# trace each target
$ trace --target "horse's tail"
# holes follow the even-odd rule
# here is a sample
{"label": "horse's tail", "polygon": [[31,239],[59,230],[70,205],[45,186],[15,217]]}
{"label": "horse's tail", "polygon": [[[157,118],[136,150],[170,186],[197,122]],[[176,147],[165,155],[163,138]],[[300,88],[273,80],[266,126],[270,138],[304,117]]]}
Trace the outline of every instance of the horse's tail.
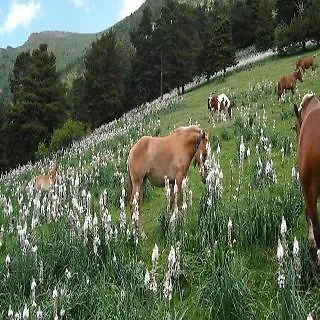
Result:
{"label": "horse's tail", "polygon": [[279,100],[281,96],[281,85],[280,80],[279,80],[276,87],[275,88],[275,92],[277,93],[278,99]]}

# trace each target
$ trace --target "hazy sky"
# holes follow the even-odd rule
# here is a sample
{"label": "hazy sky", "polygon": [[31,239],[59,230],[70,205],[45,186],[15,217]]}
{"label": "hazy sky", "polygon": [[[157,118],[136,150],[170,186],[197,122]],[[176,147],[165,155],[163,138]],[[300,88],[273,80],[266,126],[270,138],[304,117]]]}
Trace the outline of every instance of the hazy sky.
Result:
{"label": "hazy sky", "polygon": [[0,0],[0,48],[5,48],[8,46],[16,47],[22,45],[28,38],[31,33],[45,31],[66,31],[84,33],[93,33],[101,31],[111,26],[137,9],[145,0]]}

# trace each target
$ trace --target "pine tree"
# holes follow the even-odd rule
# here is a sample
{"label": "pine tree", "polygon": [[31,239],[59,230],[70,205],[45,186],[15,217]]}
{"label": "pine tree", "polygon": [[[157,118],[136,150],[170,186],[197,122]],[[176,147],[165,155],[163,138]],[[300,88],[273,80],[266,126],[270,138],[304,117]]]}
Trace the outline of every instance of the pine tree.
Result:
{"label": "pine tree", "polygon": [[59,80],[58,74],[56,68],[55,57],[53,53],[48,51],[46,44],[41,44],[38,49],[35,49],[32,53],[24,52],[17,56],[15,61],[12,75],[10,79],[10,86],[12,94],[13,105],[7,108],[6,121],[3,127],[4,132],[6,132],[7,158],[11,167],[34,159],[34,154],[38,146],[39,142],[48,140],[55,128],[62,124],[65,118],[67,108],[65,89]]}
{"label": "pine tree", "polygon": [[279,25],[283,23],[289,25],[291,21],[295,14],[296,14],[297,10],[296,2],[295,2],[291,0],[276,0],[275,5],[276,10],[277,14],[277,18],[276,16],[278,26]]}
{"label": "pine tree", "polygon": [[228,67],[236,64],[235,49],[232,39],[232,30],[230,18],[223,5],[219,5],[215,2],[215,6],[207,12],[206,21],[206,25],[203,49],[202,55],[205,66],[204,72],[208,78],[215,73],[219,71],[224,70]]}
{"label": "pine tree", "polygon": [[161,10],[160,16],[157,20],[153,40],[159,68],[160,80],[160,88],[161,94],[174,88],[183,88],[186,83],[193,79],[196,69],[196,64],[197,50],[199,46],[199,39],[196,32],[196,26],[194,20],[194,12],[190,7],[185,4],[180,4],[172,0],[166,0],[164,6]]}
{"label": "pine tree", "polygon": [[306,13],[307,21],[309,22],[308,33],[310,39],[313,39],[319,42],[320,42],[320,1],[318,0],[310,0],[308,7],[307,5]]}
{"label": "pine tree", "polygon": [[96,41],[92,43],[91,48],[85,60],[84,87],[84,94],[83,103],[87,106],[88,114],[87,112],[88,119],[81,119],[91,124],[93,129],[120,116],[126,109],[124,105],[125,97],[125,68],[122,59],[121,52],[118,48],[116,39],[113,31],[109,31]]}
{"label": "pine tree", "polygon": [[155,98],[159,95],[159,78],[157,75],[156,63],[155,58],[156,60],[155,52],[153,46],[153,31],[154,25],[152,21],[152,15],[149,5],[144,9],[142,18],[137,30],[131,32],[130,36],[136,52],[132,62],[132,68],[131,81],[133,101],[136,106],[144,102],[149,101]]}
{"label": "pine tree", "polygon": [[241,0],[239,1],[235,1],[232,5],[231,9],[232,25],[232,36],[234,44],[236,48],[244,48],[250,46],[254,44],[255,35],[252,29],[252,18],[249,6],[243,1]]}
{"label": "pine tree", "polygon": [[258,15],[257,25],[255,33],[255,45],[258,50],[266,50],[274,46],[274,40],[275,22],[272,14],[273,10],[272,3],[268,0],[261,0],[259,4],[259,8]]}

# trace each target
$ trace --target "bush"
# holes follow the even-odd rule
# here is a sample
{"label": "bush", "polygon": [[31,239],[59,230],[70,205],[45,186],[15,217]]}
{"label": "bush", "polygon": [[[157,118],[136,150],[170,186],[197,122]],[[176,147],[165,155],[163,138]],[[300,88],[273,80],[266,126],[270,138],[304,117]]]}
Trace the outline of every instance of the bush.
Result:
{"label": "bush", "polygon": [[36,152],[35,151],[35,156],[37,160],[41,160],[40,159],[45,157],[49,155],[49,150],[45,143],[41,142],[40,142],[38,146],[38,148]]}
{"label": "bush", "polygon": [[51,138],[50,145],[50,151],[56,151],[61,148],[69,146],[73,141],[79,139],[84,136],[90,133],[90,131],[89,127],[85,124],[79,121],[68,119],[61,128],[55,129]]}

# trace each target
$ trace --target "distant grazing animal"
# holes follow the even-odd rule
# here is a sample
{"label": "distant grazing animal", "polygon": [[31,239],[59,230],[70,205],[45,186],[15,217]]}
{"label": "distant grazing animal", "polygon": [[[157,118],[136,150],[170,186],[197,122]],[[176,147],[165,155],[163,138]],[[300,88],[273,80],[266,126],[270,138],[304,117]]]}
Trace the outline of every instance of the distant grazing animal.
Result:
{"label": "distant grazing animal", "polygon": [[300,69],[301,68],[303,72],[304,73],[307,68],[308,70],[311,66],[312,71],[315,71],[315,56],[310,57],[310,56],[306,57],[303,57],[296,62],[296,70]]}
{"label": "distant grazing animal", "polygon": [[[137,194],[140,213],[140,208],[142,196],[142,184],[148,178],[151,183],[158,187],[164,187],[166,175],[172,188],[176,180],[178,191],[178,205],[181,205],[181,188],[183,180],[186,176],[191,162],[194,157],[194,164],[199,166],[200,168],[204,168],[204,164],[207,156],[207,150],[208,136],[197,126],[188,126],[186,127],[179,127],[166,136],[161,137],[143,136],[134,144],[129,153],[128,160],[129,188],[130,205],[131,215],[133,214],[133,202]],[[204,183],[207,175],[205,168],[202,172],[202,180]]]}
{"label": "distant grazing animal", "polygon": [[57,181],[57,177],[59,176],[59,169],[56,165],[48,174],[44,175],[40,175],[35,177],[34,184],[34,189],[38,191],[49,191],[52,187]]}
{"label": "distant grazing animal", "polygon": [[212,112],[219,111],[217,112],[223,111],[227,109],[230,119],[232,115],[232,104],[227,96],[223,93],[217,96],[215,95],[211,95],[208,99],[208,109]]}
{"label": "distant grazing animal", "polygon": [[292,73],[288,75],[282,76],[279,80],[277,86],[278,92],[277,90],[278,100],[279,102],[285,90],[291,90],[292,94],[292,96],[294,95],[296,88],[296,81],[298,80],[301,82],[303,82],[301,71],[299,68],[299,70]]}
{"label": "distant grazing animal", "polygon": [[305,215],[309,225],[309,238],[316,247],[318,249],[320,249],[320,226],[317,211],[317,202],[320,192],[320,125],[320,99],[313,94],[306,94],[303,98],[299,108],[294,104],[294,109],[296,116],[296,126],[298,142],[297,152],[299,177],[304,199],[305,209]]}

